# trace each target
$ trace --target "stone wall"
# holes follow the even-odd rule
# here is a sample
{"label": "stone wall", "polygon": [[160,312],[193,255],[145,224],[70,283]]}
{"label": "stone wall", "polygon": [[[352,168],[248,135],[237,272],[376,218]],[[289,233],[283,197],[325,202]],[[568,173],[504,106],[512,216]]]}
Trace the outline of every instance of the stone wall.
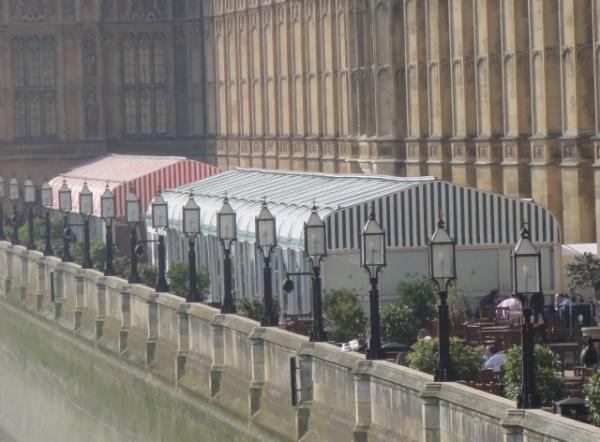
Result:
{"label": "stone wall", "polygon": [[[110,277],[4,242],[0,242],[0,389],[0,426],[18,440],[48,440],[77,441],[85,431],[88,440],[128,440],[161,441],[211,440],[454,441],[595,441],[600,439],[600,429],[540,411],[516,410],[514,402],[453,383],[435,384],[429,375],[383,361],[366,361],[361,354],[343,352],[328,343],[311,343],[306,338],[275,328],[264,328],[254,321],[234,315],[222,315],[217,310],[201,304],[190,305],[172,294],[158,294],[143,285],[129,285],[120,278]],[[292,403],[292,378],[296,378],[296,403]]]}

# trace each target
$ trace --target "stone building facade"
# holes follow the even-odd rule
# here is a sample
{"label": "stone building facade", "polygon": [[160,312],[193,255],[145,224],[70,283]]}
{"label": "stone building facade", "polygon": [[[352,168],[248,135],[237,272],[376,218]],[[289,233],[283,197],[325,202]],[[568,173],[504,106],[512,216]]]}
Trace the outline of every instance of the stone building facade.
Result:
{"label": "stone building facade", "polygon": [[14,173],[21,180],[30,173],[39,183],[43,178],[65,170],[71,164],[106,152],[184,155],[204,160],[209,138],[215,137],[206,126],[202,5],[201,0],[0,0],[0,173],[5,179]]}
{"label": "stone building facade", "polygon": [[600,35],[600,0],[214,0],[205,2],[205,38],[211,98],[216,105],[217,163],[220,167],[243,166],[324,171],[430,175],[513,196],[531,198],[549,207],[562,223],[565,242],[593,242],[600,227],[600,151]]}

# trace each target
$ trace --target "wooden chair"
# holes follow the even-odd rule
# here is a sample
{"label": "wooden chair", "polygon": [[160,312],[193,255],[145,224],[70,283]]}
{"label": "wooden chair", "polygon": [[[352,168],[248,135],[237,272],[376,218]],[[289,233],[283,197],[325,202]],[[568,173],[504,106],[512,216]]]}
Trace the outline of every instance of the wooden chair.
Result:
{"label": "wooden chair", "polygon": [[495,316],[494,321],[496,325],[502,325],[510,323],[509,322],[510,307],[497,307],[495,310]]}
{"label": "wooden chair", "polygon": [[472,324],[473,323],[465,323],[465,340],[467,344],[474,345],[478,345],[480,342],[480,335],[481,325],[476,323]]}
{"label": "wooden chair", "polygon": [[508,312],[508,313],[508,322],[510,326],[521,326],[522,324],[522,312],[518,311]]}

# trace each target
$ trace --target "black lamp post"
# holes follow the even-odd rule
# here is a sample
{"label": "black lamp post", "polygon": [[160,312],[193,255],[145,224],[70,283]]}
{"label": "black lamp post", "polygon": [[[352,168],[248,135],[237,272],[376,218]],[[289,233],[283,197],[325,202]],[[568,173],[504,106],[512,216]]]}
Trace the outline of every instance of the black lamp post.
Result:
{"label": "black lamp post", "polygon": [[12,233],[11,236],[11,243],[14,245],[19,245],[20,241],[18,232],[20,221],[18,210],[19,193],[19,188],[18,181],[13,176],[9,182],[9,199],[11,200],[13,208],[13,214],[11,218]]}
{"label": "black lamp post", "polygon": [[264,268],[263,272],[264,288],[263,311],[263,317],[261,321],[261,326],[273,326],[278,325],[278,318],[274,318],[272,295],[272,277],[270,263],[270,255],[277,244],[276,227],[276,220],[268,209],[267,204],[265,199],[258,217],[255,220],[256,243],[264,259]]}
{"label": "black lamp post", "polygon": [[129,283],[135,284],[141,282],[138,272],[138,254],[136,253],[137,239],[137,226],[141,221],[141,203],[139,198],[135,193],[135,189],[131,188],[127,196],[125,204],[126,206],[126,220],[129,226],[130,234],[130,268]]}
{"label": "black lamp post", "polygon": [[454,377],[450,360],[449,341],[449,320],[447,299],[448,293],[448,288],[452,281],[456,279],[455,254],[455,241],[450,237],[445,229],[445,223],[441,218],[438,222],[437,227],[430,240],[429,248],[430,270],[431,278],[437,286],[440,303],[438,307],[438,328],[439,352],[438,363],[434,378],[435,382],[453,381]]}
{"label": "black lamp post", "polygon": [[313,287],[312,299],[313,303],[313,322],[311,331],[310,340],[314,342],[318,342],[327,341],[327,336],[324,330],[322,314],[322,298],[321,261],[325,258],[327,253],[326,244],[326,229],[325,224],[319,216],[317,212],[317,207],[313,206],[309,219],[304,225],[304,231],[305,253],[311,262],[313,271],[309,273],[303,272],[287,273],[287,277],[285,282],[283,288],[286,293],[290,293],[294,288],[293,282],[288,276],[307,275],[311,276]]}
{"label": "black lamp post", "polygon": [[372,205],[369,218],[362,231],[361,266],[368,272],[370,281],[370,310],[371,332],[369,350],[367,356],[368,359],[381,359],[385,356],[381,347],[380,326],[379,303],[378,275],[382,268],[386,266],[386,255],[385,232],[377,222],[375,218],[374,206]]}
{"label": "black lamp post", "polygon": [[34,206],[36,199],[36,191],[35,186],[33,182],[29,176],[24,183],[24,197],[27,208],[28,234],[27,250],[31,250],[35,249],[34,232]]}
{"label": "black lamp post", "polygon": [[169,287],[166,278],[166,250],[164,240],[164,230],[168,228],[168,208],[167,204],[159,192],[152,202],[152,226],[159,232],[157,249],[158,253],[158,273],[155,288],[156,292],[169,292]]}
{"label": "black lamp post", "polygon": [[70,253],[70,242],[73,236],[73,234],[69,224],[69,213],[72,209],[71,191],[66,182],[64,179],[59,191],[59,208],[62,213],[63,211],[63,247],[62,262],[72,262],[72,257]]}
{"label": "black lamp post", "polygon": [[6,237],[4,229],[4,218],[3,201],[6,195],[5,192],[5,184],[4,180],[0,175],[0,240],[4,241]]}
{"label": "black lamp post", "polygon": [[229,199],[225,197],[221,210],[217,215],[218,222],[217,229],[218,238],[223,246],[224,256],[223,264],[224,272],[223,286],[224,290],[224,294],[221,309],[221,313],[236,313],[236,308],[233,300],[232,287],[232,275],[231,252],[233,244],[237,239],[237,225],[236,214],[229,203]]}
{"label": "black lamp post", "polygon": [[195,201],[192,193],[191,193],[187,202],[183,208],[183,229],[184,233],[188,239],[188,251],[189,287],[188,291],[187,302],[201,302],[201,297],[198,291],[196,263],[195,242],[196,236],[201,233],[201,219],[200,208]]}
{"label": "black lamp post", "polygon": [[542,404],[536,391],[535,376],[533,327],[531,321],[532,312],[529,295],[536,293],[541,293],[542,288],[541,275],[541,253],[530,241],[528,228],[524,225],[521,231],[521,237],[512,254],[513,266],[513,285],[514,293],[520,296],[522,304],[522,380],[521,389],[517,399],[517,408],[539,408]]}
{"label": "black lamp post", "polygon": [[93,263],[91,257],[90,234],[90,217],[93,212],[93,194],[85,182],[83,188],[79,194],[79,211],[82,217],[83,223],[83,257],[82,268],[93,268]]}
{"label": "black lamp post", "polygon": [[113,221],[115,217],[115,198],[108,185],[107,185],[105,190],[101,197],[101,215],[105,223],[106,233],[105,237],[106,243],[106,253],[104,273],[105,276],[115,275],[115,272],[113,262],[113,249],[112,226]]}
{"label": "black lamp post", "polygon": [[42,205],[45,209],[44,220],[44,256],[50,256],[54,255],[54,252],[51,241],[51,230],[50,209],[53,205],[53,195],[52,188],[47,181],[41,187],[41,201]]}

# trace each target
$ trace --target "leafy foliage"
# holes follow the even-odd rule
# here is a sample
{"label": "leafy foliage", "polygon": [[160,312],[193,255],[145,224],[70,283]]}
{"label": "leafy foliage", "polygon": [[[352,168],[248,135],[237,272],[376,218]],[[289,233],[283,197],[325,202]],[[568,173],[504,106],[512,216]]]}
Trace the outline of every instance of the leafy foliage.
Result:
{"label": "leafy foliage", "polygon": [[360,304],[359,296],[355,290],[342,288],[331,290],[325,293],[323,304],[323,308],[324,318],[329,327],[328,335],[331,340],[338,341],[345,341],[355,338],[360,334],[364,333],[367,320],[366,316]]}
{"label": "leafy foliage", "polygon": [[[560,400],[566,396],[566,388],[563,379],[555,373],[554,367],[558,362],[558,357],[547,347],[536,345],[534,350],[535,379],[537,392],[544,406],[551,406],[553,401]],[[504,365],[505,378],[505,397],[515,400],[519,393],[522,380],[522,347],[520,345],[510,348],[506,353],[506,361]]]}
{"label": "leafy foliage", "polygon": [[572,290],[580,289],[590,287],[596,289],[600,289],[600,258],[590,253],[585,253],[581,256],[577,256],[573,263],[568,264],[565,266],[569,282],[569,288]]}
{"label": "leafy foliage", "polygon": [[[458,338],[452,337],[450,340],[450,360],[451,366],[454,371],[457,380],[475,380],[478,378],[481,364],[481,355],[482,351],[481,347],[474,347],[463,344]],[[433,338],[429,340],[419,339],[416,344],[414,351],[408,354],[407,359],[410,367],[417,370],[431,374],[434,374],[436,369],[439,355],[439,342],[437,338]]]}
{"label": "leafy foliage", "polygon": [[595,371],[593,375],[586,380],[584,387],[584,391],[588,413],[588,418],[590,422],[597,426],[600,426],[600,371]]}
{"label": "leafy foliage", "polygon": [[411,344],[415,342],[419,330],[427,325],[430,318],[434,316],[436,310],[437,298],[433,284],[429,281],[424,279],[414,279],[412,280],[400,282],[397,289],[399,295],[397,300],[392,304],[383,309],[381,313],[381,319],[382,335],[384,340],[397,342],[407,344]]}
{"label": "leafy foliage", "polygon": [[142,264],[138,266],[138,275],[140,276],[142,283],[150,287],[154,288],[156,285],[156,281],[158,273],[157,269],[153,266],[148,264]]}
{"label": "leafy foliage", "polygon": [[[263,298],[254,297],[252,298],[236,298],[236,307],[237,313],[241,315],[257,321],[261,321],[263,314]],[[273,313],[276,318],[278,318],[280,313],[279,301],[275,298],[273,298]]]}
{"label": "leafy foliage", "polygon": [[[167,272],[167,277],[169,284],[170,291],[179,296],[185,297],[187,295],[188,291],[189,271],[187,263],[174,263]],[[202,266],[199,266],[197,270],[197,288],[201,298],[204,298],[209,288],[210,284],[209,275]]]}
{"label": "leafy foliage", "polygon": [[384,341],[392,341],[410,345],[414,343],[418,332],[421,327],[421,322],[415,320],[413,312],[409,307],[396,301],[382,310],[381,315],[381,327],[382,337]]}
{"label": "leafy foliage", "polygon": [[397,288],[398,296],[397,302],[408,307],[414,316],[414,320],[419,321],[419,328],[423,326],[430,318],[434,317],[437,303],[437,297],[435,288],[432,282],[426,279],[412,279],[412,280],[400,282]]}

